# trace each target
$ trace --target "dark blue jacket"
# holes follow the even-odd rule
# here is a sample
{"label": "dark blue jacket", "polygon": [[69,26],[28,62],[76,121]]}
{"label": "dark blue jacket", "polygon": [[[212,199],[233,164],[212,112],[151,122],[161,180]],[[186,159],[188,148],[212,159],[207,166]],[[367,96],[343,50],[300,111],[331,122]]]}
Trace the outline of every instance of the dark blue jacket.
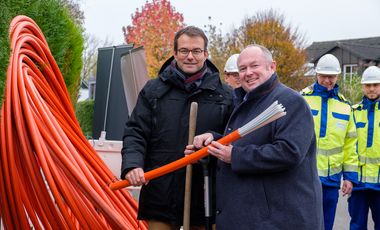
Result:
{"label": "dark blue jacket", "polygon": [[316,151],[313,119],[309,108],[302,96],[280,83],[275,73],[270,79],[249,93],[244,101],[245,91],[241,88],[236,89],[236,106],[228,122],[225,135],[242,126],[261,113],[276,100],[286,108],[287,115],[257,130],[233,143],[231,165],[218,161],[217,178],[217,209],[216,222],[218,230],[243,229],[252,230],[258,229],[263,230],[285,229],[296,230],[318,230],[323,229],[321,186],[316,167]]}

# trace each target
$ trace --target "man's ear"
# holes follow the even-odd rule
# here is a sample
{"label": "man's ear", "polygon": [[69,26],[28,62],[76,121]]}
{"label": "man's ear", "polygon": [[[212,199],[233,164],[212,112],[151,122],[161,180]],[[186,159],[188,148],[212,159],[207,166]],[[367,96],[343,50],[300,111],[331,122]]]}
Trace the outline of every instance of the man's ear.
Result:
{"label": "man's ear", "polygon": [[272,61],[270,67],[271,65],[271,68],[275,73],[277,66],[275,61]]}
{"label": "man's ear", "polygon": [[206,59],[207,57],[208,59],[209,54],[207,50],[205,51],[204,51]]}

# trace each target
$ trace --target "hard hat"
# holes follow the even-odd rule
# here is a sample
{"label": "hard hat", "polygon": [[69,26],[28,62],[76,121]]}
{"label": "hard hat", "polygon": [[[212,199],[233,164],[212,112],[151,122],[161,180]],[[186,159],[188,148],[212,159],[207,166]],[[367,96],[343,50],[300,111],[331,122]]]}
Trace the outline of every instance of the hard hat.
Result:
{"label": "hard hat", "polygon": [[334,55],[330,54],[326,54],[320,58],[318,62],[315,70],[317,74],[330,75],[336,75],[341,73],[341,71],[340,64],[338,60]]}
{"label": "hard hat", "polygon": [[228,73],[235,72],[239,72],[238,70],[237,61],[239,54],[234,54],[230,56],[226,62],[224,69],[224,72],[230,72]]}
{"label": "hard hat", "polygon": [[380,83],[380,68],[376,66],[371,66],[367,68],[363,73],[361,81],[361,84],[371,84]]}

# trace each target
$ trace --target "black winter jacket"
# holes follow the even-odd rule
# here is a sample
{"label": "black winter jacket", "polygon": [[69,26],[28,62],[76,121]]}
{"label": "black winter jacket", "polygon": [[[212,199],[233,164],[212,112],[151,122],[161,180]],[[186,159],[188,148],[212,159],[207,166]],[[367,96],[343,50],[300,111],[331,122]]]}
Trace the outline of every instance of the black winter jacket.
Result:
{"label": "black winter jacket", "polygon": [[[221,83],[217,69],[210,61],[206,61],[208,72],[202,77],[202,82],[198,89],[193,92],[188,92],[169,80],[176,73],[167,67],[174,58],[170,58],[161,68],[158,78],[148,81],[140,93],[135,107],[126,125],[123,140],[121,178],[124,178],[128,171],[139,166],[146,172],[184,157],[184,150],[188,140],[188,128],[190,104],[194,101],[198,103],[198,110],[196,134],[200,134],[210,130],[217,130],[222,132],[232,109],[232,90],[228,87]],[[185,174],[185,168],[176,171],[150,181],[147,185],[142,187],[139,199],[139,208],[138,219],[149,220],[153,219],[170,223],[174,225],[182,225],[183,213]],[[193,168],[191,214],[191,225],[204,225],[204,204],[203,177],[201,164],[194,164]]]}

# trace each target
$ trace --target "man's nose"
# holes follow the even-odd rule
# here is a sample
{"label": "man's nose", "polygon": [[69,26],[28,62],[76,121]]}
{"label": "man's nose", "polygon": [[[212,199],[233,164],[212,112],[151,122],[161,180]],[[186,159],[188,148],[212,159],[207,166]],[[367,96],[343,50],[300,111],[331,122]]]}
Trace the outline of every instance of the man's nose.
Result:
{"label": "man's nose", "polygon": [[247,75],[251,75],[253,73],[253,69],[251,67],[247,67],[246,74]]}
{"label": "man's nose", "polygon": [[187,59],[194,59],[193,52],[192,54],[191,50],[187,56]]}

